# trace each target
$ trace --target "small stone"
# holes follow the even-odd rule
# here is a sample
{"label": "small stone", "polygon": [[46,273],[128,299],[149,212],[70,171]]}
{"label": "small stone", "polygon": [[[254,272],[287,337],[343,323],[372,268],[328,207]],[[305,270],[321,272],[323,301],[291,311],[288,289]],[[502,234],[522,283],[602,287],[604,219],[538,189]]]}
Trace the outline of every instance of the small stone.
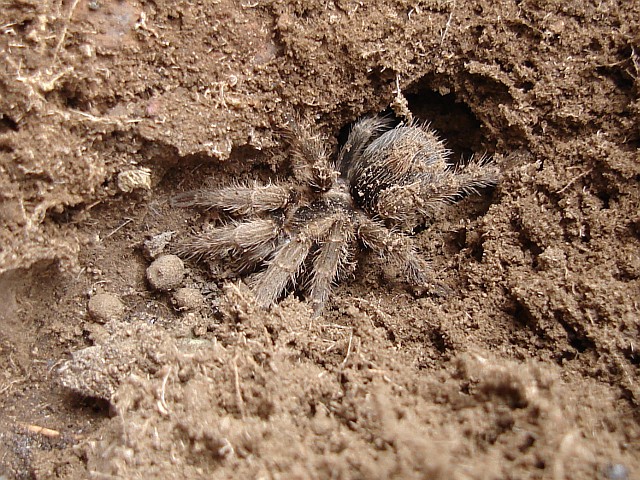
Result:
{"label": "small stone", "polygon": [[168,291],[180,286],[185,274],[185,268],[181,259],[175,255],[164,255],[159,257],[147,268],[146,273],[147,279],[152,288],[162,291]]}
{"label": "small stone", "polygon": [[125,311],[125,306],[117,296],[107,293],[100,293],[91,297],[88,303],[88,311],[91,317],[96,321],[100,323],[105,323],[114,320],[121,320]]}
{"label": "small stone", "polygon": [[158,258],[164,251],[167,246],[171,241],[175,233],[176,232],[168,231],[153,236],[144,241],[143,248],[143,253],[147,259],[152,260]]}
{"label": "small stone", "polygon": [[88,44],[82,44],[84,45],[80,45],[79,50],[84,57],[87,58],[93,58],[95,55],[95,50],[92,45]]}
{"label": "small stone", "polygon": [[194,288],[178,288],[173,295],[172,302],[175,306],[177,310],[196,310],[203,306],[204,302],[204,298],[201,292]]}
{"label": "small stone", "polygon": [[151,170],[146,167],[140,167],[140,168],[123,171],[118,174],[117,181],[118,188],[123,192],[128,193],[138,189],[142,189],[151,190],[152,187],[151,182]]}
{"label": "small stone", "polygon": [[539,267],[544,270],[559,269],[564,268],[567,262],[566,255],[562,249],[558,247],[551,246],[546,248],[538,257]]}
{"label": "small stone", "polygon": [[607,479],[612,480],[628,480],[629,476],[629,471],[625,465],[621,464],[608,464],[605,468],[604,472]]}

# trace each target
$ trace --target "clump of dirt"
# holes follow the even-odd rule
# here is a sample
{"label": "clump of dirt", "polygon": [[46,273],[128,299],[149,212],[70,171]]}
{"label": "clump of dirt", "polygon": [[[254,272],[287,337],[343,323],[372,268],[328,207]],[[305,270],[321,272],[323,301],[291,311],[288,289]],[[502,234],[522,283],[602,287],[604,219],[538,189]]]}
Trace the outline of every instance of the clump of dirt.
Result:
{"label": "clump of dirt", "polygon": [[[3,5],[0,34],[0,234],[0,477],[17,478],[255,477],[346,478],[635,478],[640,470],[638,361],[640,246],[639,82],[640,6],[633,2],[487,2],[421,1],[319,2],[284,0],[206,3],[127,0],[13,0]],[[170,198],[205,184],[262,181],[289,175],[288,151],[278,130],[291,112],[314,120],[331,149],[344,139],[348,126],[362,115],[386,112],[430,122],[458,158],[490,154],[504,172],[500,184],[488,197],[469,198],[414,233],[420,255],[430,260],[437,280],[452,293],[437,298],[414,292],[375,258],[364,258],[354,278],[336,288],[322,317],[315,319],[294,293],[268,313],[256,307],[240,280],[190,262],[169,290],[150,288],[146,268],[174,241],[217,219],[215,213],[171,208]],[[102,295],[115,299],[117,312],[98,315],[88,301]]]}
{"label": "clump of dirt", "polygon": [[152,262],[146,271],[147,280],[153,289],[161,291],[169,291],[178,287],[181,285],[185,272],[184,262],[178,256],[169,254],[160,256]]}

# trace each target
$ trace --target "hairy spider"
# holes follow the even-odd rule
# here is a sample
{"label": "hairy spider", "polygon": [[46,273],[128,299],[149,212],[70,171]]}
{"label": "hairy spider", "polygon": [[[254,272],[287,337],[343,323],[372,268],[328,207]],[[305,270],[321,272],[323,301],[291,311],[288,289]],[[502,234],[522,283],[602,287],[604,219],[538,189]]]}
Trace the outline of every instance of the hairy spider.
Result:
{"label": "hairy spider", "polygon": [[413,122],[392,127],[390,120],[376,116],[362,119],[353,125],[346,142],[333,162],[325,148],[325,142],[304,123],[290,120],[285,132],[291,148],[293,176],[289,181],[264,184],[236,185],[184,193],[174,199],[174,205],[213,208],[228,214],[232,220],[184,240],[175,249],[183,258],[207,257],[228,262],[235,274],[252,273],[248,282],[260,306],[267,307],[275,303],[288,288],[299,288],[305,291],[315,315],[320,314],[329,297],[332,285],[355,269],[357,252],[363,247],[402,267],[407,281],[414,285],[432,287],[428,266],[416,253],[409,232],[440,206],[452,203],[480,188],[495,185],[499,175],[497,166],[485,158],[473,159],[457,167],[448,162],[449,151],[426,125]]}

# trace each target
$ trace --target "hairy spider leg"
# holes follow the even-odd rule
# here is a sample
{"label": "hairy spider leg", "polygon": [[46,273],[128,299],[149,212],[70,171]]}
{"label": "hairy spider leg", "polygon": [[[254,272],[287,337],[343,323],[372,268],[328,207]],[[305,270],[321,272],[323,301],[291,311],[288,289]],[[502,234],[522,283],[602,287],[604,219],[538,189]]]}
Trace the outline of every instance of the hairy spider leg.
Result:
{"label": "hairy spider leg", "polygon": [[280,244],[276,249],[274,256],[267,263],[267,268],[260,273],[256,274],[250,286],[255,296],[257,302],[260,306],[265,308],[273,304],[285,290],[290,283],[295,283],[295,280],[301,270],[302,266],[310,251],[313,243],[312,239],[307,236],[299,233],[289,240]]}
{"label": "hairy spider leg", "polygon": [[452,174],[455,178],[452,183],[457,186],[458,191],[456,195],[448,198],[447,202],[454,202],[468,195],[475,194],[479,194],[479,189],[494,186],[498,184],[500,177],[500,169],[488,156],[481,156],[479,157],[472,157],[467,161],[455,166],[448,168],[447,173],[450,177]]}
{"label": "hairy spider leg", "polygon": [[430,270],[426,262],[417,255],[412,245],[410,238],[400,233],[389,230],[382,224],[372,220],[363,214],[360,214],[358,220],[357,234],[365,246],[373,251],[383,258],[390,262],[395,262],[403,267],[406,280],[411,284],[417,286],[426,286],[431,285],[431,277],[428,273]]}
{"label": "hairy spider leg", "polygon": [[357,179],[366,165],[366,163],[360,161],[363,152],[369,143],[390,126],[391,119],[377,116],[372,117],[366,117],[356,122],[350,130],[347,140],[340,150],[337,163],[341,174],[351,182]]}
{"label": "hairy spider leg", "polygon": [[[308,207],[299,209],[295,214],[293,221],[294,233],[288,241],[283,242],[278,246],[272,258],[266,262],[267,268],[254,276],[251,286],[259,305],[266,307],[276,302],[277,300],[290,284],[295,284],[307,258],[310,254],[313,247],[332,237],[332,230],[337,220],[345,215],[341,211],[339,216],[332,214],[327,215],[325,209],[329,206],[324,202],[318,202]],[[335,275],[321,272],[318,278],[318,288],[322,288],[325,276],[329,277],[329,286]],[[326,258],[329,263],[320,269],[332,269],[331,263],[335,260]],[[329,247],[324,251],[327,257],[331,257],[331,248]],[[343,256],[339,254],[337,262],[339,268]],[[321,294],[319,289],[317,294]]]}
{"label": "hairy spider leg", "polygon": [[235,215],[248,215],[274,211],[283,209],[291,202],[292,192],[290,188],[273,184],[261,185],[257,184],[250,186],[238,185],[209,190],[205,189],[180,194],[173,198],[172,205],[178,207],[188,207],[192,206],[217,209]]}
{"label": "hairy spider leg", "polygon": [[325,147],[326,139],[319,135],[312,132],[306,123],[294,118],[290,118],[286,127],[284,133],[291,147],[291,158],[294,176],[301,183],[309,186],[316,191],[324,192],[330,189],[339,174],[332,163]]}
{"label": "hairy spider leg", "polygon": [[345,213],[337,215],[325,238],[320,241],[318,251],[313,260],[312,275],[309,282],[309,298],[313,311],[313,316],[318,316],[322,311],[329,297],[333,284],[350,263],[353,253],[350,247],[353,243],[354,233],[353,222]]}
{"label": "hairy spider leg", "polygon": [[425,173],[417,173],[405,176],[403,182],[384,189],[378,194],[374,210],[380,217],[400,222],[410,222],[414,219],[428,215],[443,204],[453,203],[469,195],[478,193],[478,189],[496,185],[499,178],[499,171],[496,165],[483,157],[477,160],[473,158],[466,163],[458,166],[448,166],[445,170]]}
{"label": "hairy spider leg", "polygon": [[175,252],[183,258],[198,258],[207,257],[219,259],[235,256],[238,262],[233,270],[240,271],[263,261],[276,247],[281,230],[280,224],[271,219],[255,219],[250,221],[234,223],[212,228],[204,233],[192,236],[176,245]]}

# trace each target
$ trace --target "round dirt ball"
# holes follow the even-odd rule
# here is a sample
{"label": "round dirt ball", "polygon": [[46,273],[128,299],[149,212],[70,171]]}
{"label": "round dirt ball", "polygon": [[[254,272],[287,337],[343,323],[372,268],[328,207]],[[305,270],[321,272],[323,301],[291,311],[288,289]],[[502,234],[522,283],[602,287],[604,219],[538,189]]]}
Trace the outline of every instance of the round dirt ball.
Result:
{"label": "round dirt ball", "polygon": [[105,323],[114,320],[120,320],[124,316],[125,306],[117,296],[107,293],[100,293],[91,297],[88,303],[88,311],[91,317],[96,321],[100,323]]}
{"label": "round dirt ball", "polygon": [[172,301],[177,310],[183,311],[184,310],[196,310],[203,306],[204,302],[204,298],[199,290],[192,288],[179,288],[174,292]]}
{"label": "round dirt ball", "polygon": [[146,270],[146,276],[148,281],[152,288],[162,291],[168,291],[180,286],[185,274],[185,268],[181,259],[175,255],[165,255],[157,258]]}

